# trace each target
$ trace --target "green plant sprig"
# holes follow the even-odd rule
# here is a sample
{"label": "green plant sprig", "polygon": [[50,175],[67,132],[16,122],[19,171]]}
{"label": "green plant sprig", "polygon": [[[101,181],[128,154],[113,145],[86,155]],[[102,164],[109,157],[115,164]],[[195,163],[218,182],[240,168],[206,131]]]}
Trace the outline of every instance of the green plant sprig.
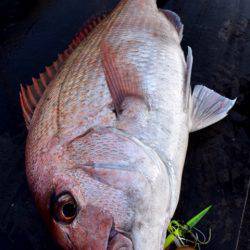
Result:
{"label": "green plant sprig", "polygon": [[[176,242],[178,246],[179,245],[184,245],[184,242],[183,244],[182,240],[186,234],[194,235],[192,231],[195,227],[201,220],[209,211],[212,207],[211,205],[203,210],[198,214],[193,217],[189,220],[188,220],[186,224],[183,225],[178,222],[179,221],[173,220],[171,221],[168,227],[168,230],[167,230],[169,234],[165,240],[164,249],[168,247],[174,242]],[[196,239],[199,237],[193,237],[198,241],[200,241]],[[207,242],[204,242],[204,244],[207,244]]]}

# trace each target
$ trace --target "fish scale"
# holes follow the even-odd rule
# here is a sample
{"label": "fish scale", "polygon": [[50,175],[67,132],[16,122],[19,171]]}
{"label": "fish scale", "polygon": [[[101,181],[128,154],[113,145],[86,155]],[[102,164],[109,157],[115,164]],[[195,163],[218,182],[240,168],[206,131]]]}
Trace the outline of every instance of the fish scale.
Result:
{"label": "fish scale", "polygon": [[30,86],[21,88],[20,99],[27,127],[29,131],[26,146],[26,170],[29,184],[39,210],[57,242],[65,249],[74,249],[113,250],[122,248],[129,250],[155,250],[162,249],[167,227],[178,203],[183,168],[188,142],[189,133],[210,125],[224,118],[235,102],[220,95],[204,86],[196,85],[192,95],[190,82],[193,59],[191,48],[188,48],[188,56],[186,61],[180,43],[182,38],[183,26],[177,14],[167,10],[158,10],[154,0],[122,0],[114,10],[105,18],[94,19],[77,36],[70,45],[46,71]]}

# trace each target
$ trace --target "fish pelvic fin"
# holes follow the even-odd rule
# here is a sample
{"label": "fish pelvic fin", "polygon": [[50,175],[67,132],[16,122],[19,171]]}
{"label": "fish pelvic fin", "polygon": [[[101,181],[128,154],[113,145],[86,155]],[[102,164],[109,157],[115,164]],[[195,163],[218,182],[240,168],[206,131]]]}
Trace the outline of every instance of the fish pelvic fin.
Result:
{"label": "fish pelvic fin", "polygon": [[108,87],[112,98],[116,113],[119,114],[122,112],[122,104],[126,97],[133,97],[138,98],[146,102],[145,94],[140,84],[140,78],[135,66],[131,63],[125,61],[125,56],[117,53],[110,45],[110,44],[105,41],[101,42],[101,51],[102,63],[105,76]]}
{"label": "fish pelvic fin", "polygon": [[61,70],[66,61],[73,51],[77,48],[80,43],[88,37],[88,36],[94,29],[107,15],[103,15],[98,17],[92,18],[83,26],[79,33],[77,33],[72,41],[67,48],[63,53],[58,55],[58,57],[55,62],[51,65],[45,67],[45,71],[39,75],[39,79],[32,78],[33,85],[25,85],[27,86],[21,84],[20,97],[20,102],[23,114],[27,129],[29,129],[30,124],[33,114],[38,103],[50,82],[52,81]]}
{"label": "fish pelvic fin", "polygon": [[229,110],[235,105],[236,99],[232,100],[225,97],[206,87],[202,85],[195,85],[195,87],[192,96],[190,111],[190,116],[189,123],[190,133],[201,129],[211,125],[217,122],[226,117]]}
{"label": "fish pelvic fin", "polygon": [[183,37],[183,34],[184,26],[181,21],[181,17],[180,19],[179,15],[172,11],[163,9],[160,9],[160,10],[165,16],[172,24],[175,28],[179,36],[180,40],[181,41]]}

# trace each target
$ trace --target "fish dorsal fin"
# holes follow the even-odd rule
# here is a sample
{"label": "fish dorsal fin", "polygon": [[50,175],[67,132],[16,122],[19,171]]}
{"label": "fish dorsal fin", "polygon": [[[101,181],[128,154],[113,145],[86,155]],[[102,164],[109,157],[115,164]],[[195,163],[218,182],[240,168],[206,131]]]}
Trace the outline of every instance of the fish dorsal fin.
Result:
{"label": "fish dorsal fin", "polygon": [[178,34],[179,34],[180,40],[182,40],[183,34],[184,25],[182,24],[181,19],[175,12],[169,10],[161,9],[161,11],[173,25],[176,29]]}
{"label": "fish dorsal fin", "polygon": [[145,101],[145,96],[140,84],[139,76],[135,66],[130,63],[126,62],[125,56],[118,55],[108,43],[104,41],[101,45],[102,62],[107,84],[112,98],[115,109],[117,114],[121,113],[122,109],[122,104],[126,97],[133,97],[141,99]]}
{"label": "fish dorsal fin", "polygon": [[28,129],[35,109],[37,104],[41,98],[45,90],[49,84],[55,77],[62,68],[65,62],[71,54],[78,46],[81,42],[87,38],[87,37],[93,30],[107,15],[103,15],[95,18],[91,18],[75,36],[71,43],[70,43],[68,47],[63,53],[59,54],[55,62],[51,65],[45,67],[45,71],[39,75],[39,79],[32,78],[33,84],[31,85],[27,85],[26,87],[21,84],[20,101],[26,125]]}

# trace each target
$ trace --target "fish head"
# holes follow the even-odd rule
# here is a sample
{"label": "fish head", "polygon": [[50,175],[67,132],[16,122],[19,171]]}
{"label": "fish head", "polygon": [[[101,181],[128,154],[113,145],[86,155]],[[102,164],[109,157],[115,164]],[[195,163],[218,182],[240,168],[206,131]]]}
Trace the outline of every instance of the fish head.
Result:
{"label": "fish head", "polygon": [[138,140],[119,130],[111,128],[95,128],[63,145],[61,155],[56,161],[57,168],[50,175],[50,181],[46,183],[47,188],[43,195],[38,198],[40,209],[56,241],[65,249],[98,249],[102,250],[109,249],[161,249],[167,226],[169,220],[168,213],[170,198],[168,178],[166,168],[157,155],[148,147],[144,145]]}

